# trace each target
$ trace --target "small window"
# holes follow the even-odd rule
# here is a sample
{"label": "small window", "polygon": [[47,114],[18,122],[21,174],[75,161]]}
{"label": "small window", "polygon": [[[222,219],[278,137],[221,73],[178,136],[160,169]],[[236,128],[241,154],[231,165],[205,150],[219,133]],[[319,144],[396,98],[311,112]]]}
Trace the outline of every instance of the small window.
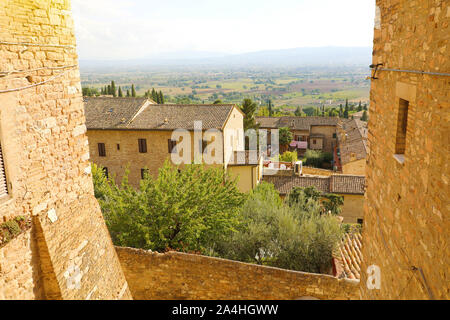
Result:
{"label": "small window", "polygon": [[149,173],[148,169],[141,169],[141,179],[145,179],[145,178]]}
{"label": "small window", "polygon": [[177,142],[178,141],[169,139],[168,142],[168,152],[171,153],[177,153]]}
{"label": "small window", "polygon": [[120,151],[120,144],[117,144],[117,150]]}
{"label": "small window", "polygon": [[337,138],[337,134],[335,133],[333,133],[333,138],[336,139]]}
{"label": "small window", "polygon": [[399,105],[399,109],[397,121],[397,129],[395,149],[395,154],[400,155],[405,155],[406,145],[407,128],[408,122],[408,117],[409,101],[400,98]]}
{"label": "small window", "polygon": [[103,171],[106,178],[109,178],[109,172],[107,167],[103,167]]}
{"label": "small window", "polygon": [[207,141],[203,140],[199,140],[199,147],[200,153],[204,153],[207,147],[208,143]]}
{"label": "small window", "polygon": [[8,189],[7,185],[5,168],[4,163],[2,150],[1,143],[0,145],[0,199],[7,196],[8,194]]}
{"label": "small window", "polygon": [[313,144],[316,144],[317,142],[318,141],[314,139],[313,142]]}
{"label": "small window", "polygon": [[105,143],[98,143],[98,152],[100,157],[106,157],[106,150]]}
{"label": "small window", "polygon": [[138,139],[139,151],[139,153],[147,153],[147,143],[146,139]]}
{"label": "small window", "polygon": [[363,219],[357,219],[357,223],[361,225],[363,225]]}

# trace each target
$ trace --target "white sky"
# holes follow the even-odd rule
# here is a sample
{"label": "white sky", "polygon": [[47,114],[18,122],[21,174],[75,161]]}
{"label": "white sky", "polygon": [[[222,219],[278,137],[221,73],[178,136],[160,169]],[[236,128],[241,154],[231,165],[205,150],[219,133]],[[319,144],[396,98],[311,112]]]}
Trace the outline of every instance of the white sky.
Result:
{"label": "white sky", "polygon": [[157,0],[72,0],[72,5],[76,28],[79,55],[81,59],[131,59],[158,56],[163,56],[167,53],[178,53],[198,51],[224,53],[240,53],[256,51],[318,46],[372,46],[375,6],[375,0]]}

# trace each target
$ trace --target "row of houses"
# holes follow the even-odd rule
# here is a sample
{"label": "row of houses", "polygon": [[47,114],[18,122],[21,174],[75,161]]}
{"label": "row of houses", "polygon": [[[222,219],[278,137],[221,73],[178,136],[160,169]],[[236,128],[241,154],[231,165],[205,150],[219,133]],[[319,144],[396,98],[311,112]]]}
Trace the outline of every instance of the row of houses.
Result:
{"label": "row of houses", "polygon": [[[282,176],[264,170],[263,156],[245,150],[245,140],[243,124],[244,115],[240,109],[231,104],[211,105],[159,105],[146,98],[122,98],[98,97],[84,99],[87,131],[90,149],[90,160],[104,168],[106,174],[114,177],[119,183],[127,170],[130,184],[136,188],[147,173],[154,177],[158,175],[159,169],[168,161],[178,166],[181,171],[186,163],[202,163],[208,166],[222,168],[238,181],[238,186],[242,192],[250,192],[263,180],[274,184],[281,197],[287,196],[294,187],[304,187],[313,185],[319,190],[325,193],[336,193],[344,196],[344,204],[343,213],[345,222],[362,223],[364,192],[364,176],[331,174],[324,177],[295,174],[293,166],[288,168],[292,171]],[[279,118],[259,117],[255,119],[262,129],[272,130],[287,127],[293,132],[294,142],[303,142],[309,148],[330,152],[340,147],[341,155],[352,149],[345,144],[340,146],[338,142],[347,143],[353,139],[342,139],[340,133],[353,126],[347,123],[343,124],[339,118],[321,117],[283,117]],[[270,133],[268,137],[269,147],[272,143]]]}

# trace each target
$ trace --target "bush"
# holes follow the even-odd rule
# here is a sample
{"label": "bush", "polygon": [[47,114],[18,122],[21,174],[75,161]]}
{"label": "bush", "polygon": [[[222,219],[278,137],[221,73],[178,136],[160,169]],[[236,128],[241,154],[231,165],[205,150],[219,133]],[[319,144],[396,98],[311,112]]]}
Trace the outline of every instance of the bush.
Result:
{"label": "bush", "polygon": [[298,161],[298,159],[297,152],[291,152],[287,151],[281,155],[279,155],[279,161],[283,162],[287,162],[294,163]]}
{"label": "bush", "polygon": [[322,209],[319,201],[312,198],[308,198],[303,194],[290,206],[286,203],[281,202],[278,195],[273,186],[263,182],[252,192],[243,207],[242,212],[244,223],[229,241],[225,241],[218,249],[217,254],[223,257],[240,261],[308,272],[327,272],[331,269],[332,253],[343,234],[339,222],[333,215],[321,214]]}
{"label": "bush", "polygon": [[305,165],[314,167],[319,168],[324,168],[323,164],[326,163],[330,163],[333,159],[333,154],[331,153],[325,153],[321,151],[317,150],[307,150],[305,154],[306,162],[305,160]]}
{"label": "bush", "polygon": [[181,172],[167,162],[160,170],[158,178],[154,179],[147,175],[141,182],[139,190],[135,190],[128,184],[127,172],[120,186],[117,186],[112,178],[108,180],[104,177],[102,169],[94,165],[93,170],[95,193],[100,205],[113,241],[116,245],[161,251],[172,249],[188,252],[196,252],[207,253],[214,249],[215,244],[230,236],[238,227],[241,223],[239,211],[246,198],[238,189],[235,181],[225,174],[222,169],[206,169],[200,165],[188,165]]}

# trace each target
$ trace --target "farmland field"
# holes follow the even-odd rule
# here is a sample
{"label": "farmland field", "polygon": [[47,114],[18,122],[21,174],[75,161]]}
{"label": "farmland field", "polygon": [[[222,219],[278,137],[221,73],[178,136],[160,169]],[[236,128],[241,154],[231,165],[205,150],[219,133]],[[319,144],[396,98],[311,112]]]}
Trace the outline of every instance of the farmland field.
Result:
{"label": "farmland field", "polygon": [[144,95],[146,91],[153,88],[163,92],[167,103],[212,103],[218,99],[225,103],[241,103],[244,98],[251,98],[263,106],[270,99],[275,106],[288,110],[292,110],[299,106],[334,106],[344,103],[346,99],[354,103],[368,103],[370,81],[365,79],[369,74],[369,70],[361,67],[338,67],[329,68],[325,67],[307,68],[233,68],[217,67],[177,68],[173,67],[165,69],[161,68],[124,71],[115,71],[81,70],[82,86],[100,89],[114,80],[117,87],[121,87],[124,92],[134,84],[138,95]]}

